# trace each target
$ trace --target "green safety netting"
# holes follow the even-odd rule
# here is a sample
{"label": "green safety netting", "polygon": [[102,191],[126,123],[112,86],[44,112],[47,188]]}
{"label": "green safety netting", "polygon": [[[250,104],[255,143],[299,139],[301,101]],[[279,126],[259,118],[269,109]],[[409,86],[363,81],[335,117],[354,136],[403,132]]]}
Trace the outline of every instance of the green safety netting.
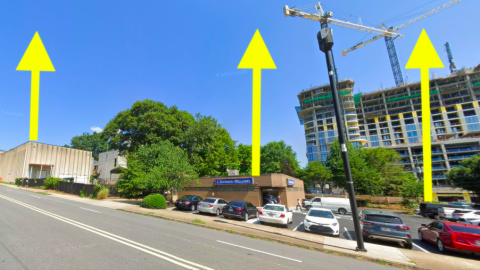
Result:
{"label": "green safety netting", "polygon": [[358,93],[354,95],[354,102],[355,106],[358,104],[361,98],[362,93]]}
{"label": "green safety netting", "polygon": [[[387,103],[390,102],[398,101],[408,99],[419,97],[421,97],[421,93],[417,94],[406,96],[399,97],[386,100]],[[436,94],[439,92],[437,91],[430,91],[430,94]]]}
{"label": "green safety netting", "polygon": [[[316,98],[310,99],[304,101],[305,104],[316,101],[320,100],[324,100],[327,99],[332,98],[332,95],[330,94],[326,94],[328,95],[324,95]],[[340,96],[342,96],[350,93],[350,91],[342,91],[344,92],[340,92]]]}

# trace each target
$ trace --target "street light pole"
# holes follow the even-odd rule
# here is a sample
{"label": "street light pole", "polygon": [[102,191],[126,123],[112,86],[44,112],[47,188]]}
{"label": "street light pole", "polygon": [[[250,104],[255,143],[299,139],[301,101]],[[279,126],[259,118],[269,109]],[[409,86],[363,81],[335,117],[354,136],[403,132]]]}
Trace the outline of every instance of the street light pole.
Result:
{"label": "street light pole", "polygon": [[351,208],[354,225],[357,244],[356,251],[366,251],[361,230],[359,216],[355,196],[349,160],[347,150],[344,128],[345,123],[340,109],[340,99],[334,75],[333,58],[331,50],[334,44],[333,40],[332,31],[326,24],[322,24],[322,28],[317,35],[320,50],[325,53],[331,90],[338,133],[338,137],[341,147],[341,153],[343,161],[345,173],[347,191],[348,191]]}

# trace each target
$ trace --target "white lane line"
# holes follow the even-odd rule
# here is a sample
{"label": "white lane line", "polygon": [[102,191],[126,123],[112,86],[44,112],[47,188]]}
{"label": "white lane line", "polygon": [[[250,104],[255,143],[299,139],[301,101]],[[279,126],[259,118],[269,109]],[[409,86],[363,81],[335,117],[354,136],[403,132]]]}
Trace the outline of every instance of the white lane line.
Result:
{"label": "white lane line", "polygon": [[33,195],[30,196],[37,198],[41,198],[40,197]]}
{"label": "white lane line", "polygon": [[89,209],[81,207],[78,207],[81,209],[94,212],[98,213],[102,213],[101,212]]}
{"label": "white lane line", "polygon": [[431,253],[430,252],[417,245],[414,243],[413,244],[413,245],[422,251],[427,253]]}
{"label": "white lane line", "polygon": [[[7,200],[25,207],[69,224],[104,237],[152,255],[188,269],[199,270],[197,269],[213,270],[213,269],[197,264],[162,251],[156,249],[133,241],[116,235],[96,228],[49,212],[14,199],[1,195],[0,194],[0,198]],[[198,267],[200,268],[191,267],[192,265]],[[191,264],[189,265],[183,263],[185,263]]]}
{"label": "white lane line", "polygon": [[353,240],[347,228],[345,226],[344,229],[349,239],[349,240]]}
{"label": "white lane line", "polygon": [[293,229],[293,231],[297,231],[298,228],[302,225],[303,225],[304,222],[301,222],[300,224]]}
{"label": "white lane line", "polygon": [[229,243],[218,240],[217,241],[217,242],[233,246],[249,250],[272,256],[281,258],[293,261],[299,262],[301,263],[302,261],[286,257],[279,255],[274,254],[262,251],[253,249],[246,247],[241,246]]}

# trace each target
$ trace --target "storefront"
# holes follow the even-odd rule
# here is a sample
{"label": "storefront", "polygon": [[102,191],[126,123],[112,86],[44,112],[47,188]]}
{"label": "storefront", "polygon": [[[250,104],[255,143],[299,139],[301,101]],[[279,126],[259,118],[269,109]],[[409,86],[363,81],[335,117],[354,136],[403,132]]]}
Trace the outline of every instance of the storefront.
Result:
{"label": "storefront", "polygon": [[203,198],[212,197],[222,198],[228,201],[238,200],[247,201],[257,206],[264,206],[269,200],[276,201],[280,200],[280,203],[292,207],[296,206],[297,199],[303,200],[305,197],[303,180],[282,174],[263,174],[259,176],[251,176],[247,175],[241,176],[230,176],[206,177],[198,179],[200,185],[197,185],[194,181],[188,186],[178,192],[179,198],[185,195],[197,195]]}

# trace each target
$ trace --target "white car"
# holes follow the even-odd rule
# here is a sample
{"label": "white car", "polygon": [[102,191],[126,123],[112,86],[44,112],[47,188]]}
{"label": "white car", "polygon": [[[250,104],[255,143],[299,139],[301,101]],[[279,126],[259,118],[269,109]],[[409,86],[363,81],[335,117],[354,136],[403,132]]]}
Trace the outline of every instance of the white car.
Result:
{"label": "white car", "polygon": [[293,223],[293,217],[292,210],[288,209],[285,205],[275,204],[268,204],[263,207],[263,209],[259,211],[259,219],[261,224],[270,223],[277,224],[281,224],[285,226],[286,227],[288,227],[288,224]]}
{"label": "white car", "polygon": [[452,220],[455,221],[461,221],[467,218],[480,218],[480,212],[479,210],[459,209],[457,210],[455,210],[452,214]]}
{"label": "white car", "polygon": [[304,224],[304,228],[306,232],[316,232],[333,235],[338,237],[340,233],[339,223],[332,211],[328,209],[324,208],[311,208],[308,212],[305,217]]}
{"label": "white car", "polygon": [[460,223],[474,225],[480,226],[480,218],[464,218],[463,220],[463,218],[458,221]]}

